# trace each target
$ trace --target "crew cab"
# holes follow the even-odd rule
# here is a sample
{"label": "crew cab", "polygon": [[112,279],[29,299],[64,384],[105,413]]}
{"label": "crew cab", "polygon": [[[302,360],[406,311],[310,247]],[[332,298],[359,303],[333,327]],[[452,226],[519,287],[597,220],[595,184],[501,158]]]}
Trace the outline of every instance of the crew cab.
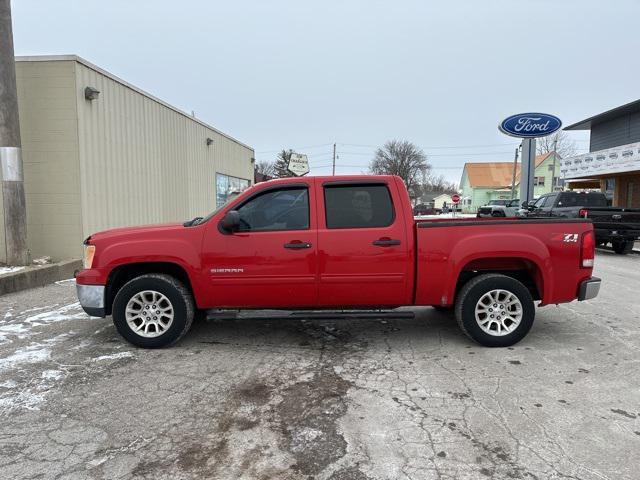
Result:
{"label": "crew cab", "polygon": [[590,218],[593,223],[597,245],[604,245],[610,242],[615,252],[619,254],[626,254],[631,252],[635,241],[640,237],[640,209],[613,207],[608,207],[605,194],[600,192],[585,192],[563,191],[543,195],[530,205],[527,216],[534,217],[579,218]]}
{"label": "crew cab", "polygon": [[533,326],[536,301],[540,306],[595,298],[601,281],[592,276],[595,236],[589,219],[438,219],[414,221],[408,192],[399,176],[336,176],[280,179],[257,184],[206,217],[169,225],[121,228],[93,234],[85,242],[85,268],[75,275],[80,303],[89,315],[103,317],[111,314],[118,332],[132,344],[143,347],[161,347],[179,340],[188,330],[196,312],[217,309],[290,309],[294,310],[377,309],[413,305],[453,309],[462,331],[480,344],[493,347],[511,345],[521,340]]}

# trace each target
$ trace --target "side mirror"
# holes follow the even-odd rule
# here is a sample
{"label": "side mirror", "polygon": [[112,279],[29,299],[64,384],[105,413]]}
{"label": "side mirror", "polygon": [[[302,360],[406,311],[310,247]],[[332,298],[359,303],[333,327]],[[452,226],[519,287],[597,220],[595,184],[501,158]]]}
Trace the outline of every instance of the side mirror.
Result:
{"label": "side mirror", "polygon": [[240,213],[234,210],[231,210],[225,215],[221,221],[221,227],[226,231],[231,232],[236,231],[240,224]]}

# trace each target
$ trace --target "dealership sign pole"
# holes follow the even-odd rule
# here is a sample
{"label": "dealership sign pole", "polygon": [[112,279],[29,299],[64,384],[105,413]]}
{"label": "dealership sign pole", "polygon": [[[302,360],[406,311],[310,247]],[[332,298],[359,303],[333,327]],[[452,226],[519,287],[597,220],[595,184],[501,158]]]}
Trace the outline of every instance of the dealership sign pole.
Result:
{"label": "dealership sign pole", "polygon": [[522,139],[522,154],[520,188],[520,201],[524,201],[528,202],[533,199],[534,193],[534,185],[536,146],[536,138],[548,136],[561,128],[562,124],[561,120],[557,117],[552,115],[541,113],[523,113],[510,116],[501,122],[499,126],[500,131],[508,135]]}

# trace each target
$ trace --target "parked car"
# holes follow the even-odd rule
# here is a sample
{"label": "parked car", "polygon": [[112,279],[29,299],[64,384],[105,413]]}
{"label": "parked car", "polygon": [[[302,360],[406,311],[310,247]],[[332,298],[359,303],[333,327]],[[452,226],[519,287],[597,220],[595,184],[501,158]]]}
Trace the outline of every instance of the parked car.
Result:
{"label": "parked car", "polygon": [[439,214],[441,210],[435,208],[429,205],[425,204],[418,204],[413,208],[413,212],[414,216],[429,215],[435,215]]}
{"label": "parked car", "polygon": [[509,200],[492,200],[487,205],[479,207],[477,211],[477,218],[498,217],[516,217],[521,208],[519,199],[511,199]]}
{"label": "parked car", "polygon": [[631,252],[635,241],[640,237],[640,209],[608,207],[606,196],[600,192],[583,192],[563,191],[543,195],[528,207],[528,217],[589,218],[593,222],[597,245],[605,245],[610,242],[615,252],[619,254],[626,254]]}
{"label": "parked car", "polygon": [[533,325],[536,301],[548,305],[594,298],[599,290],[601,280],[592,276],[595,239],[589,219],[482,219],[435,219],[415,221],[406,187],[398,176],[337,176],[278,179],[256,184],[210,215],[183,223],[113,229],[91,235],[84,243],[84,268],[76,274],[78,297],[88,315],[103,317],[110,314],[119,333],[132,344],[147,348],[161,347],[177,341],[189,330],[196,310],[229,309],[376,309],[412,305],[453,308],[461,329],[472,339],[491,348],[511,345],[521,340]]}

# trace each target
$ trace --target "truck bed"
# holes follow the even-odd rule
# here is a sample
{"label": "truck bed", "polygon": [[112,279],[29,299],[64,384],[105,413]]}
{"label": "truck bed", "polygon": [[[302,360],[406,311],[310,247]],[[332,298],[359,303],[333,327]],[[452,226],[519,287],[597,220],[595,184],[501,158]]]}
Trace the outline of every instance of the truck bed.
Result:
{"label": "truck bed", "polygon": [[453,304],[456,287],[456,280],[486,270],[521,271],[525,277],[536,279],[534,287],[542,305],[575,300],[579,283],[590,277],[591,271],[578,268],[580,259],[580,239],[583,233],[591,230],[591,219],[521,218],[496,219],[425,220],[416,222],[417,261],[415,289],[416,293],[415,304],[420,305],[436,305],[449,306]]}

